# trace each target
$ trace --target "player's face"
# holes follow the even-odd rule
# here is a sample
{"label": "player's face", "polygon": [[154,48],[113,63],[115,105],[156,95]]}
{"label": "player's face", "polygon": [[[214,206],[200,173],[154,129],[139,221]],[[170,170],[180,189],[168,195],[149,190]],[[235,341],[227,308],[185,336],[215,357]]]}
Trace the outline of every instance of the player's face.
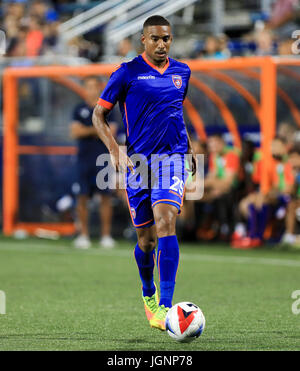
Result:
{"label": "player's face", "polygon": [[172,40],[171,30],[170,26],[147,26],[144,30],[141,40],[145,47],[145,51],[148,57],[157,64],[161,64],[166,61]]}

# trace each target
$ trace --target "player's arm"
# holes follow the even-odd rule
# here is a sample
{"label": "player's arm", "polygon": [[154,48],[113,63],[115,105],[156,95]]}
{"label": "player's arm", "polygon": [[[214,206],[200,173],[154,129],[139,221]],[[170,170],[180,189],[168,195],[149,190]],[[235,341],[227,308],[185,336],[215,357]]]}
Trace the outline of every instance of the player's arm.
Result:
{"label": "player's arm", "polygon": [[81,123],[77,121],[73,121],[70,126],[70,135],[72,139],[78,139],[97,135],[96,129],[92,126],[86,126]]}
{"label": "player's arm", "polygon": [[94,109],[92,118],[94,127],[99,137],[105,145],[110,153],[113,165],[117,171],[126,172],[128,167],[132,173],[133,171],[134,173],[133,164],[127,155],[121,150],[120,150],[119,146],[114,137],[114,134],[111,129],[108,123],[106,118],[110,110],[100,105],[96,105]]}

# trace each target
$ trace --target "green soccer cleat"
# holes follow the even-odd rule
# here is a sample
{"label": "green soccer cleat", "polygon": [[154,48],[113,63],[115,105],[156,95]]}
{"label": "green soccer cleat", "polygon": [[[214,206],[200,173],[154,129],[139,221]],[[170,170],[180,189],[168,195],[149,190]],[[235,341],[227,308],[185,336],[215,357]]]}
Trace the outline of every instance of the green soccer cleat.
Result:
{"label": "green soccer cleat", "polygon": [[143,296],[143,297],[145,312],[148,320],[149,322],[159,308],[159,301],[157,289],[156,284],[155,286],[156,289],[155,292],[151,297],[145,296]]}
{"label": "green soccer cleat", "polygon": [[166,329],[165,322],[167,313],[170,308],[166,307],[163,305],[159,305],[158,309],[150,321],[150,326],[154,328],[157,328],[163,331],[167,330]]}

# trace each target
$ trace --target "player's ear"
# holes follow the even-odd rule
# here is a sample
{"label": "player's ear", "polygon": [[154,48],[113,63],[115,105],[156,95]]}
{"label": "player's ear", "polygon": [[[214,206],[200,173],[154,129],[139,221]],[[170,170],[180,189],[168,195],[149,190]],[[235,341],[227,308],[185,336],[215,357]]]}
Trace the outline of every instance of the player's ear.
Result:
{"label": "player's ear", "polygon": [[145,44],[145,37],[143,32],[141,35],[141,38],[140,39],[142,44]]}

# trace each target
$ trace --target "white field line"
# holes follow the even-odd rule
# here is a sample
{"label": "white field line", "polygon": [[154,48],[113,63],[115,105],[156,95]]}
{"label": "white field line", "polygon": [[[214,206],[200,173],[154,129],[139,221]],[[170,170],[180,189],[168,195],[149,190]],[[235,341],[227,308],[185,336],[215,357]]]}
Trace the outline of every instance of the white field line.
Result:
{"label": "white field line", "polygon": [[[106,250],[102,248],[94,248],[87,250],[79,250],[67,245],[62,245],[64,244],[54,246],[44,245],[42,243],[38,246],[23,242],[21,243],[10,243],[5,246],[0,246],[0,251],[26,251],[26,249],[30,249],[30,251],[36,251],[48,253],[54,252],[61,254],[71,254],[78,253],[87,255],[91,255],[125,257],[131,258],[133,255],[132,251],[118,248],[110,250]],[[207,262],[244,264],[265,265],[289,267],[295,267],[300,268],[300,260],[281,259],[269,258],[250,257],[215,255],[202,254],[200,250],[198,254],[193,253],[191,254],[182,252],[180,255],[180,259],[185,260],[198,261],[199,263],[203,262]]]}

